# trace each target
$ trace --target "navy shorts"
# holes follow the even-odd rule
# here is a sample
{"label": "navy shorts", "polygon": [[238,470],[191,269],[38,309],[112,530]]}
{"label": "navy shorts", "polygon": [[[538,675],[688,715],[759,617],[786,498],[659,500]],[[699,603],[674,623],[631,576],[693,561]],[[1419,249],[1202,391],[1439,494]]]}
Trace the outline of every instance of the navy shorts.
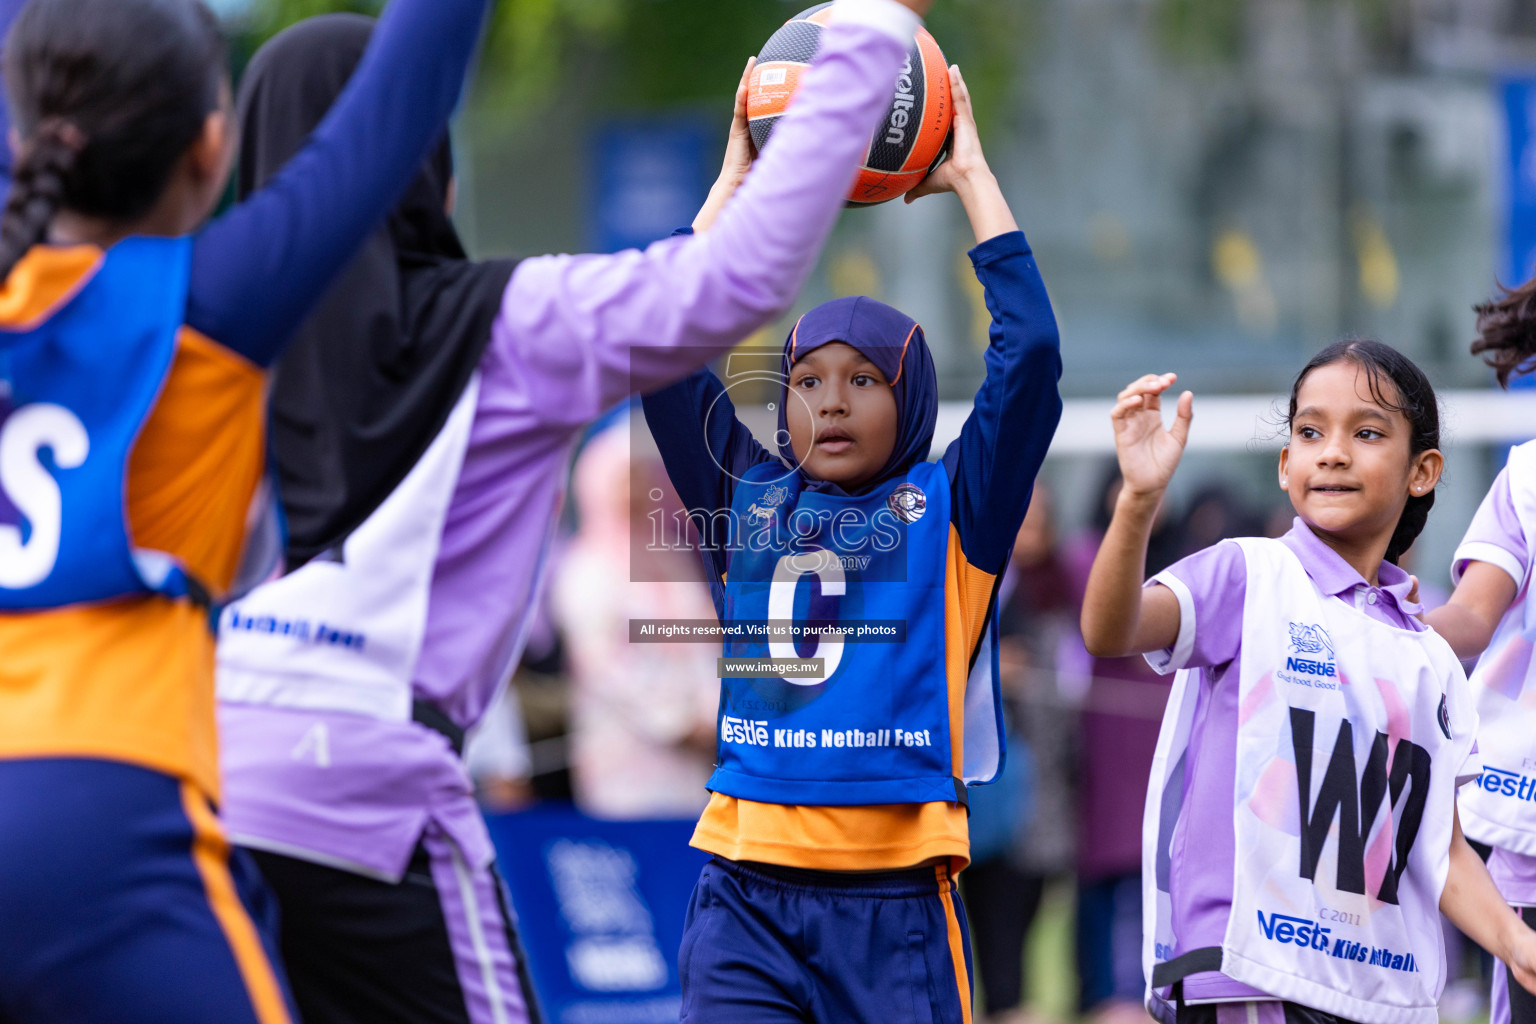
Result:
{"label": "navy shorts", "polygon": [[292,1024],[287,985],[273,955],[273,903],[249,858],[231,853],[207,799],[188,783],[148,769],[100,759],[0,760],[0,966],[0,1020],[12,1024],[74,1024],[109,1021],[120,1024]]}
{"label": "navy shorts", "polygon": [[971,1024],[969,929],[958,892],[945,866],[870,874],[811,871],[715,858],[703,868],[688,910],[679,959],[683,1024],[761,1024],[814,1021],[940,1024]]}
{"label": "navy shorts", "polygon": [[[1536,996],[1524,989],[1505,965],[1495,960],[1490,1011],[1490,1024],[1536,1024]],[[1536,907],[1515,908],[1527,925],[1536,929]]]}

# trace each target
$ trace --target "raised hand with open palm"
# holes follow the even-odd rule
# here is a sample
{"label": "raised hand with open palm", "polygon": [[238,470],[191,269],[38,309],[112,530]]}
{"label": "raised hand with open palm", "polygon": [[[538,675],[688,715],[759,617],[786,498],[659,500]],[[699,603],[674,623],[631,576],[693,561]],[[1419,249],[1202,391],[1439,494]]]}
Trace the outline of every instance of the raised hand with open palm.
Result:
{"label": "raised hand with open palm", "polygon": [[1115,437],[1116,451],[1125,489],[1132,494],[1145,495],[1160,494],[1167,486],[1181,459],[1188,437],[1192,414],[1193,394],[1185,390],[1178,399],[1175,419],[1170,429],[1164,427],[1161,403],[1162,396],[1177,380],[1177,374],[1166,373],[1159,375],[1146,375],[1133,382],[1120,392],[1111,416]]}

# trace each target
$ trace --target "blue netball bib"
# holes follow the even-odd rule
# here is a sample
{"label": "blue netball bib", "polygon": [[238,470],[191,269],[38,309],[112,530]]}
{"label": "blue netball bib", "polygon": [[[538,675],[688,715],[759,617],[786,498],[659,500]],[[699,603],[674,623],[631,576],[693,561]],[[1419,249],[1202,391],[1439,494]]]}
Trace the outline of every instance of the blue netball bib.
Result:
{"label": "blue netball bib", "polygon": [[167,554],[133,548],[126,520],[126,477],[129,454],[169,371],[185,315],[191,239],[129,238],[110,249],[78,292],[44,321],[20,331],[0,331],[0,611],[46,609],[146,593],[181,597],[198,588]]}
{"label": "blue netball bib", "polygon": [[[715,792],[761,802],[833,806],[963,800],[963,786],[954,778],[946,658],[946,587],[950,513],[949,481],[941,465],[925,463],[873,494],[851,497],[801,491],[798,476],[771,462],[750,469],[734,492],[725,601],[726,642],[716,770],[708,786]],[[821,678],[802,678],[792,666],[799,659],[821,659]],[[756,671],[753,661],[776,671]]]}

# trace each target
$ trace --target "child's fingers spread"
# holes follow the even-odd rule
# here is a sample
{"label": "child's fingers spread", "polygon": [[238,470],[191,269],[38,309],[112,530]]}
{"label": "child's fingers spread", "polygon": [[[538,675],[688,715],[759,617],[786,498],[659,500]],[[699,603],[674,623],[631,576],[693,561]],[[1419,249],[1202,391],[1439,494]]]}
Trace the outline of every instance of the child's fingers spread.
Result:
{"label": "child's fingers spread", "polygon": [[1170,430],[1171,434],[1182,447],[1187,441],[1192,417],[1192,407],[1193,397],[1192,392],[1184,391],[1178,401],[1175,420]]}
{"label": "child's fingers spread", "polygon": [[1120,392],[1120,397],[1135,394],[1157,394],[1166,389],[1172,383],[1163,376],[1148,374],[1133,382]]}
{"label": "child's fingers spread", "polygon": [[[952,98],[954,118],[959,125],[974,126],[975,119],[972,101],[967,87],[956,71],[952,83]],[[954,86],[953,82],[958,82],[958,86]]]}
{"label": "child's fingers spread", "polygon": [[957,112],[963,109],[968,115],[971,105],[971,99],[969,95],[968,88],[964,80],[958,64],[949,66],[949,74],[952,94]]}
{"label": "child's fingers spread", "polygon": [[1112,411],[1112,418],[1122,418],[1132,412],[1140,409],[1145,401],[1142,394],[1127,396],[1122,396]]}
{"label": "child's fingers spread", "polygon": [[735,97],[736,113],[741,116],[745,116],[750,76],[756,62],[756,56],[748,57]]}
{"label": "child's fingers spread", "polygon": [[1119,393],[1119,397],[1123,397],[1135,393],[1139,393],[1143,386],[1156,379],[1154,375],[1147,374],[1130,383]]}

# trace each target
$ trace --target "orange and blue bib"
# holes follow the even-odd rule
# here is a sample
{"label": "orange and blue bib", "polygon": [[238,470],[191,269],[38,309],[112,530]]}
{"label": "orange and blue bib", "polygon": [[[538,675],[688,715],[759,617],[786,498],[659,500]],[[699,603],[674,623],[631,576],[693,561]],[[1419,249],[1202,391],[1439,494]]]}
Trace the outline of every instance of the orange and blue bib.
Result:
{"label": "orange and blue bib", "polygon": [[[751,801],[828,807],[965,801],[965,786],[995,779],[1001,760],[1001,725],[991,644],[981,652],[990,670],[972,682],[980,691],[960,709],[952,708],[948,633],[950,484],[943,466],[924,462],[872,493],[858,497],[802,489],[800,476],[772,461],[747,469],[733,492],[724,618],[726,659],[758,659],[767,665],[795,664],[794,659],[820,659],[821,677],[728,671],[722,680],[717,769],[708,784],[711,791]],[[965,720],[961,744],[951,716],[957,709]]]}
{"label": "orange and blue bib", "polygon": [[185,313],[191,239],[131,238],[111,249],[63,306],[47,318],[0,331],[0,611],[48,610],[152,592],[174,598],[207,595],[172,555],[132,544],[126,510],[129,456],[170,371]]}

